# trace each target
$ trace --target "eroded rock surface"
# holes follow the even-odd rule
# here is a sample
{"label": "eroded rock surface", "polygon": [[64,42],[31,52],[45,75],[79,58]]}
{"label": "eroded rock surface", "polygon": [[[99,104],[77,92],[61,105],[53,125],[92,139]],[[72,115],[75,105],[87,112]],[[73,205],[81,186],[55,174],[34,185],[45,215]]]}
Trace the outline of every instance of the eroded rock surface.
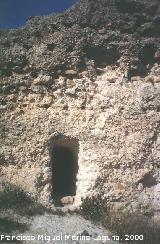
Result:
{"label": "eroded rock surface", "polygon": [[1,181],[8,181],[28,191],[39,201],[50,206],[54,203],[53,189],[54,157],[52,150],[55,142],[66,145],[72,145],[75,138],[79,143],[78,158],[78,172],[76,178],[76,193],[74,205],[79,207],[83,199],[101,194],[110,207],[118,209],[139,210],[145,214],[146,210],[153,213],[151,218],[159,218],[160,146],[160,77],[159,50],[160,46],[159,31],[159,23],[160,5],[159,1],[134,1],[130,0],[118,1],[105,0],[95,1],[82,0],[64,14],[54,16],[38,17],[31,18],[23,28],[15,30],[1,30],[1,56],[2,60],[0,64],[2,100],[1,106],[2,112],[1,124],[2,142],[2,153],[0,169]]}

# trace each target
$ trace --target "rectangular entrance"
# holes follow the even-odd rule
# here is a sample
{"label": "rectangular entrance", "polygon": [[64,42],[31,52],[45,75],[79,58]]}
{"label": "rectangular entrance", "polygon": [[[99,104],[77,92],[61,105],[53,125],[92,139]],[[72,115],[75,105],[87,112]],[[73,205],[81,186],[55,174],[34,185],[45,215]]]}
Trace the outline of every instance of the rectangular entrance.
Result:
{"label": "rectangular entrance", "polygon": [[60,199],[67,196],[75,196],[76,194],[76,186],[78,167],[78,144],[77,140],[73,139],[74,140],[71,139],[61,138],[61,140],[57,140],[54,144],[52,150],[52,165],[53,185],[53,196],[55,200]]}

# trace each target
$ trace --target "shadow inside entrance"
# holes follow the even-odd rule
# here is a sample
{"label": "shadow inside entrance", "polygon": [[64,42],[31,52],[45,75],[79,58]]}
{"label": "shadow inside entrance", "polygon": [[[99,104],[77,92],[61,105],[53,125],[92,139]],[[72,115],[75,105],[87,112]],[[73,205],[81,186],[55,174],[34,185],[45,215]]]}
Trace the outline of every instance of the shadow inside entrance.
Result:
{"label": "shadow inside entrance", "polygon": [[78,168],[77,157],[76,153],[75,152],[71,147],[63,146],[55,146],[53,149],[52,153],[52,157],[53,157],[52,161],[53,167],[52,165],[53,173],[53,193],[56,207],[57,206],[63,206],[63,205],[60,200],[64,197],[69,196],[75,196],[76,194],[76,177]]}

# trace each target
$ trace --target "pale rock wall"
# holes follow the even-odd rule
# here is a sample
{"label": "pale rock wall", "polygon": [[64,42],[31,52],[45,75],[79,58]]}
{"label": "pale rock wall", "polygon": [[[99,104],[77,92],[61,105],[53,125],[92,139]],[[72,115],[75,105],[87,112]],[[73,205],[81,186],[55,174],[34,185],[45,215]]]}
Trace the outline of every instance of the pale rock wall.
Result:
{"label": "pale rock wall", "polygon": [[[78,161],[77,188],[74,205],[79,206],[83,197],[102,194],[111,205],[125,207],[129,203],[131,208],[138,208],[145,209],[147,205],[159,212],[158,202],[159,196],[160,172],[160,82],[156,75],[160,68],[157,64],[152,69],[149,78],[133,77],[131,82],[127,82],[122,71],[117,68],[108,66],[102,75],[98,76],[96,80],[92,81],[84,74],[79,78],[68,79],[64,77],[55,80],[48,76],[41,74],[32,83],[30,90],[27,92],[25,86],[20,87],[18,94],[5,95],[6,106],[3,107],[3,114],[2,123],[4,130],[2,141],[2,163],[0,167],[1,177],[1,181],[8,181],[17,185],[30,192],[40,201],[47,205],[52,198],[52,174],[51,149],[57,136],[62,135],[67,138],[75,138],[79,143]],[[43,85],[49,79],[52,85],[50,90],[47,91]],[[144,179],[145,175],[149,175],[151,182],[146,183]],[[42,93],[37,92],[41,87]]]}

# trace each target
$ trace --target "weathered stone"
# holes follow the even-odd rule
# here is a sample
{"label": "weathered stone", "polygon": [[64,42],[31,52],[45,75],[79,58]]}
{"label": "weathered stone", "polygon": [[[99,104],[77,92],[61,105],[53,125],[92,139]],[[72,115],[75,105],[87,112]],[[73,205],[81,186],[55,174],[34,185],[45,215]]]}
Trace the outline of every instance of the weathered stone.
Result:
{"label": "weathered stone", "polygon": [[160,50],[157,50],[154,57],[157,62],[160,63]]}
{"label": "weathered stone", "polygon": [[66,90],[66,94],[73,95],[77,94],[76,93],[76,88],[74,87],[72,88],[70,88]]}
{"label": "weathered stone", "polygon": [[66,70],[65,73],[65,75],[69,77],[73,77],[77,75],[77,71],[73,70]]}
{"label": "weathered stone", "polygon": [[[71,204],[79,207],[85,199],[101,195],[106,201],[108,206],[112,207],[113,203],[120,203],[122,208],[127,207],[131,210],[133,206],[136,210],[139,206],[144,213],[147,203],[156,212],[158,208],[159,188],[160,137],[159,133],[160,123],[159,119],[160,105],[160,67],[156,59],[158,57],[156,51],[159,47],[160,43],[157,32],[158,28],[153,22],[152,17],[147,15],[146,9],[151,5],[152,0],[144,1],[144,8],[136,1],[125,1],[125,6],[119,1],[100,0],[96,1],[81,0],[74,8],[60,16],[36,17],[30,20],[27,26],[17,31],[1,31],[0,41],[2,45],[0,68],[3,99],[2,103],[3,111],[1,118],[2,135],[1,142],[3,146],[3,164],[0,163],[1,181],[8,181],[32,193],[40,202],[45,203],[55,202],[56,198],[55,189],[55,160],[56,156],[53,152],[54,146],[66,148],[72,151],[75,165],[67,168],[60,182],[62,183],[67,173],[74,169],[75,177],[72,183],[74,187],[74,204],[71,194],[62,200],[64,204]],[[128,34],[127,29],[121,33],[123,23],[127,21],[136,29],[136,17],[135,12],[146,15],[136,32]],[[27,75],[14,73],[9,59],[19,57],[22,52],[27,61],[17,58],[15,66],[19,65],[22,70],[26,67]],[[3,45],[4,37],[10,42],[10,48]],[[151,186],[151,180],[144,178],[149,172],[154,180]],[[52,43],[54,39],[55,45],[53,51],[51,45],[47,51],[47,43]],[[128,80],[123,75],[130,69]],[[29,49],[22,47],[26,44],[31,45]],[[17,45],[16,37],[20,41],[22,45]],[[107,26],[105,35],[101,30]],[[54,27],[54,32],[51,31],[52,23]],[[145,36],[153,37],[148,40]],[[134,6],[133,10],[127,7]],[[102,71],[97,75],[97,70]],[[21,80],[26,81],[22,85]],[[137,33],[141,34],[140,38]]]}
{"label": "weathered stone", "polygon": [[74,80],[67,79],[66,84],[67,87],[74,87],[76,84]]}
{"label": "weathered stone", "polygon": [[131,80],[132,82],[136,81],[140,81],[141,79],[141,77],[139,76],[133,76],[132,78],[131,76]]}
{"label": "weathered stone", "polygon": [[64,197],[60,200],[62,204],[66,205],[67,204],[73,204],[74,202],[74,197],[70,196],[66,196],[68,197]]}

